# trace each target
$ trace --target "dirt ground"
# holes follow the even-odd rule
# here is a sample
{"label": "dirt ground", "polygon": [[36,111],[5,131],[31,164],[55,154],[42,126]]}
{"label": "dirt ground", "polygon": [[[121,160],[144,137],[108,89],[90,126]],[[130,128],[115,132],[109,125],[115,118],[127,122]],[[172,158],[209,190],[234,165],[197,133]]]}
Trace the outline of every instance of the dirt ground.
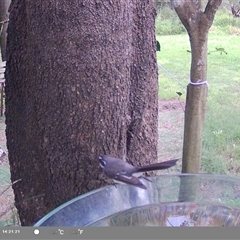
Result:
{"label": "dirt ground", "polygon": [[[184,108],[185,102],[178,100],[173,100],[169,101],[159,101],[159,144],[158,142],[159,160],[164,161],[173,158],[181,158],[181,154],[183,135],[183,130]],[[10,176],[7,152],[5,130],[5,118],[0,116],[0,226],[5,226],[9,224],[14,224],[16,221],[16,210],[14,207],[14,198],[10,182]],[[172,171],[176,172],[180,172],[180,165],[176,168],[178,169],[170,170],[169,174]],[[4,153],[1,155],[2,150]]]}
{"label": "dirt ground", "polygon": [[178,100],[159,101],[159,120],[158,118],[159,127],[158,131],[159,131],[158,154],[159,160],[162,161],[167,160],[171,158],[181,158],[182,154],[183,137],[184,117],[185,102],[177,99]]}

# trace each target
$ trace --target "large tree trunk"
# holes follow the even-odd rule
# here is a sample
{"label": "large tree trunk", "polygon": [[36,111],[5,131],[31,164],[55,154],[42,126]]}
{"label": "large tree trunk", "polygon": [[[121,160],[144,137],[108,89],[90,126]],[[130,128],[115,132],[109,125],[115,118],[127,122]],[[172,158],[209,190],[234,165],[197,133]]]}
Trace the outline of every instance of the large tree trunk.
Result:
{"label": "large tree trunk", "polygon": [[199,173],[201,161],[202,137],[205,114],[207,94],[208,91],[207,86],[207,40],[208,32],[213,22],[215,14],[222,1],[220,0],[209,0],[204,12],[201,8],[201,1],[177,0],[172,0],[173,5],[181,21],[185,27],[189,35],[192,55],[190,78],[190,83],[187,88],[187,92],[185,116],[184,132],[183,155],[183,160],[182,173]]}
{"label": "large tree trunk", "polygon": [[101,154],[107,154],[122,158],[130,158],[132,163],[155,162],[157,158],[157,69],[155,51],[156,46],[154,29],[155,15],[154,1],[109,0],[105,1],[33,0],[13,0],[10,9],[10,19],[8,31],[6,81],[6,130],[12,181],[20,180],[13,187],[15,195],[15,203],[19,213],[22,225],[31,225],[48,212],[57,206],[76,196],[104,185],[110,182],[101,173],[98,165],[97,156]]}
{"label": "large tree trunk", "polygon": [[132,19],[130,28],[132,37],[131,56],[131,62],[129,71],[130,95],[128,101],[128,116],[131,119],[127,127],[126,144],[126,152],[130,162],[135,165],[142,165],[156,162],[157,156],[158,126],[158,69],[156,59],[155,19],[156,15],[155,6],[155,1],[140,1],[136,0],[131,2]]}
{"label": "large tree trunk", "polygon": [[9,15],[8,11],[11,0],[1,0],[0,3],[0,19],[1,25],[0,23],[1,31],[0,39],[1,43],[1,52],[2,60],[5,61],[6,61],[6,45],[7,33],[8,19]]}

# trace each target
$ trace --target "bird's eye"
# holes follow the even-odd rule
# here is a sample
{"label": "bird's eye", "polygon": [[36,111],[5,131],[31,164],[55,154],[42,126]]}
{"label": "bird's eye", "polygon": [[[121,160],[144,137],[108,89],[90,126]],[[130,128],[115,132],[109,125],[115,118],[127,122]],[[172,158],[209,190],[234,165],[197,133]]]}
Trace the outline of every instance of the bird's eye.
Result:
{"label": "bird's eye", "polygon": [[101,156],[99,158],[99,163],[102,168],[104,168],[106,165],[106,160],[105,162]]}

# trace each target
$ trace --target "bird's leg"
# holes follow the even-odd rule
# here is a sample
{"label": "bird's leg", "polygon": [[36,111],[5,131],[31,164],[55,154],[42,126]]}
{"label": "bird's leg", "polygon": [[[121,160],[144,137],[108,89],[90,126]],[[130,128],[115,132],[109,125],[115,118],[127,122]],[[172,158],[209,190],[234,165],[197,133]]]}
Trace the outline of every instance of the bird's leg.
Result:
{"label": "bird's leg", "polygon": [[151,180],[143,176],[138,177],[141,178],[142,178],[150,182],[153,182]]}
{"label": "bird's leg", "polygon": [[114,185],[117,189],[117,185],[112,179],[110,185]]}

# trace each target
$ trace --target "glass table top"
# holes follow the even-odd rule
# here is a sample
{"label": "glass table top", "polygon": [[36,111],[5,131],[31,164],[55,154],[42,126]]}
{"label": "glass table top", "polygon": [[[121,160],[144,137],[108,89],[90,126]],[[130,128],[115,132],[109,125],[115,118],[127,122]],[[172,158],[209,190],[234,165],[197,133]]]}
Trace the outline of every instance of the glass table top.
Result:
{"label": "glass table top", "polygon": [[128,185],[123,185],[119,184],[106,186],[79,196],[59,206],[37,222],[34,226],[135,226],[185,226],[189,227],[194,226],[240,226],[240,178],[222,175],[208,174],[180,174],[176,175],[161,175],[153,177],[149,177],[150,181],[142,180],[147,187],[147,190]]}

